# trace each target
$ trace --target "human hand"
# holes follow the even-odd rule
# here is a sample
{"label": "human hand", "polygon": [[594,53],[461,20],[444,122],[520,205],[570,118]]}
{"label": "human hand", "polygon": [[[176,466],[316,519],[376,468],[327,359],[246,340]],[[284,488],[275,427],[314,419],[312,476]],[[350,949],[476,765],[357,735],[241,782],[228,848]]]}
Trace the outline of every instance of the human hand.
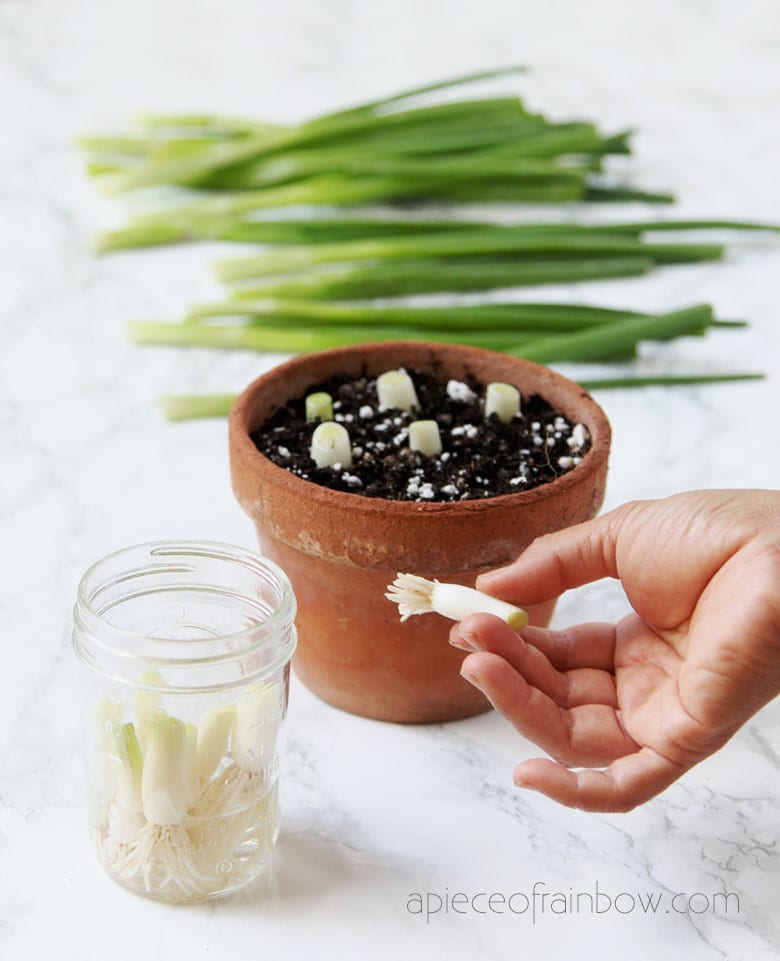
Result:
{"label": "human hand", "polygon": [[528,627],[518,634],[492,615],[471,615],[452,628],[450,642],[470,653],[460,671],[524,734],[556,760],[536,759],[523,762],[514,771],[515,784],[541,792],[566,805],[592,811],[626,811],[656,795],[701,760],[721,748],[747,719],[780,692],[780,491],[698,491],[654,501],[632,502],[592,521],[537,539],[514,563],[478,578],[477,588],[515,604],[526,605],[551,600],[567,590],[607,576],[619,578],[634,611],[617,624],[583,624],[560,632]]}

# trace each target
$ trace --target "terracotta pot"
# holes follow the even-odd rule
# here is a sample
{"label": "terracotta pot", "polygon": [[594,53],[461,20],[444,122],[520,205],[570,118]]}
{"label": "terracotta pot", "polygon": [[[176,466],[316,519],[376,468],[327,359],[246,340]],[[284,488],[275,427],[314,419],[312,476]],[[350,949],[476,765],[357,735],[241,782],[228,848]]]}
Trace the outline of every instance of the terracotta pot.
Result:
{"label": "terracotta pot", "polygon": [[[293,665],[304,684],[329,704],[374,719],[405,722],[437,722],[474,715],[490,707],[482,695],[458,675],[463,654],[448,645],[450,622],[435,614],[415,617],[401,625],[396,606],[384,598],[385,589],[399,571],[472,585],[478,573],[511,561],[539,535],[594,517],[603,501],[611,431],[603,411],[581,387],[540,365],[485,350],[454,345],[413,342],[387,342],[343,348],[298,357],[257,378],[237,399],[229,418],[231,469],[235,495],[256,526],[260,549],[287,572],[297,596],[299,642]],[[282,406],[335,374],[376,375],[394,367],[433,369],[445,379],[461,379],[469,372],[481,382],[501,381],[515,384],[524,396],[539,394],[574,422],[582,422],[589,430],[593,444],[580,465],[548,484],[526,491],[481,500],[446,503],[397,502],[334,491],[301,479],[274,464],[257,450],[249,435]],[[532,623],[547,625],[555,603],[528,609]]]}

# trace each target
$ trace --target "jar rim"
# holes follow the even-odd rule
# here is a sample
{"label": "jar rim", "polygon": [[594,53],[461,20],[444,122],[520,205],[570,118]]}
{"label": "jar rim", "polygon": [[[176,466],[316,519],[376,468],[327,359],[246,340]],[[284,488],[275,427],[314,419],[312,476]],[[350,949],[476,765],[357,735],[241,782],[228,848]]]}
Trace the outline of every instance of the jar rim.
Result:
{"label": "jar rim", "polygon": [[[295,596],[287,574],[273,561],[256,551],[219,541],[187,539],[165,539],[138,543],[122,547],[101,557],[89,566],[79,581],[74,612],[76,623],[80,620],[90,634],[95,630],[108,630],[114,640],[122,642],[142,642],[153,649],[155,645],[170,646],[176,639],[124,628],[110,621],[93,604],[96,591],[106,583],[96,580],[101,570],[125,555],[129,556],[134,552],[145,552],[149,558],[200,557],[240,563],[257,574],[272,574],[279,594],[278,602],[263,620],[239,630],[200,639],[187,639],[186,644],[227,645],[233,648],[232,652],[186,659],[161,659],[148,656],[142,659],[155,666],[169,660],[171,665],[204,665],[222,662],[244,656],[279,631],[292,627],[297,607]],[[85,651],[79,649],[82,645],[75,645],[77,654],[83,659]],[[262,638],[257,638],[258,630],[262,632]],[[114,653],[121,655],[116,648]]]}

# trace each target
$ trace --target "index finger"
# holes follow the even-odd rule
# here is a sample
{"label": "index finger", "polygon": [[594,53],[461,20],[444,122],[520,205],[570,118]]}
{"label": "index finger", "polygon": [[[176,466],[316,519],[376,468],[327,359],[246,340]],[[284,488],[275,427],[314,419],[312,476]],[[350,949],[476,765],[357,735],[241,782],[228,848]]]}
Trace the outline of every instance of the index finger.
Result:
{"label": "index finger", "polygon": [[617,554],[617,540],[620,527],[626,516],[626,508],[632,505],[626,505],[601,517],[538,538],[513,562],[505,567],[480,575],[475,583],[478,589],[494,596],[521,604],[536,604],[556,598],[569,589],[606,577],[618,577]]}

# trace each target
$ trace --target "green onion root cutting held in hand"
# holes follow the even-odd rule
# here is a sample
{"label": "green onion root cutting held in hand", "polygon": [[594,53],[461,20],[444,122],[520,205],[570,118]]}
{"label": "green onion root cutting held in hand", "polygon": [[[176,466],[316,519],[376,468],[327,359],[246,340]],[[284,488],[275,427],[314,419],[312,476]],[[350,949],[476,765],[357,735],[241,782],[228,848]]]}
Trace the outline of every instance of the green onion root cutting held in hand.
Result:
{"label": "green onion root cutting held in hand", "polygon": [[527,625],[528,617],[525,611],[504,601],[468,587],[457,584],[443,583],[407,573],[399,573],[393,583],[388,586],[387,599],[397,604],[402,622],[415,615],[435,612],[447,618],[458,621],[473,613],[487,613],[495,615],[508,623],[510,627],[519,630]]}

